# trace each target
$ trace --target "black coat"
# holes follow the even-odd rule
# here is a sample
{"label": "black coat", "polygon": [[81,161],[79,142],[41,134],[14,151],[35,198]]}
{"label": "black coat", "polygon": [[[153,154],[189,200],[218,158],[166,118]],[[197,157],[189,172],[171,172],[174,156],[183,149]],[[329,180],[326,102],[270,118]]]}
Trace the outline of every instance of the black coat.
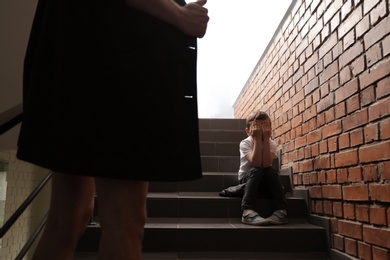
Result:
{"label": "black coat", "polygon": [[125,6],[122,1],[102,0],[39,0],[25,57],[23,98],[24,102],[24,113],[18,145],[17,157],[21,159],[55,171],[66,173],[104,177],[157,181],[188,180],[201,178],[198,125],[196,73],[197,45],[196,38],[187,36],[171,26],[144,13]]}

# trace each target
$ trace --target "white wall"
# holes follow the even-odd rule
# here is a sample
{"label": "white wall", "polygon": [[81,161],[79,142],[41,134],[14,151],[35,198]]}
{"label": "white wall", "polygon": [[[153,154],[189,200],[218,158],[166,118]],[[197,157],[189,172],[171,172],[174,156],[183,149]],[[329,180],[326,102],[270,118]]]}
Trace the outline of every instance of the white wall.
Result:
{"label": "white wall", "polygon": [[[37,0],[2,0],[0,3],[0,85],[0,113],[22,102],[22,79],[24,55],[26,50],[29,35],[35,11]],[[0,136],[0,150],[15,148],[16,137],[19,131],[18,126],[5,135]]]}

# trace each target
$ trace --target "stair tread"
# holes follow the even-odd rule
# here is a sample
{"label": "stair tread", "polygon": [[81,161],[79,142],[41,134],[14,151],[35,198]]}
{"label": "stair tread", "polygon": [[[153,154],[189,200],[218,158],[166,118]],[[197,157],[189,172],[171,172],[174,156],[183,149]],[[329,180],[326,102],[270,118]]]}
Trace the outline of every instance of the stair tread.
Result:
{"label": "stair tread", "polygon": [[[261,229],[266,230],[273,229],[296,230],[303,230],[307,229],[314,230],[323,230],[323,228],[309,223],[307,219],[302,218],[298,218],[290,219],[288,223],[283,225],[277,225],[255,226],[242,224],[240,218],[151,218],[149,217],[146,222],[145,228],[166,228],[189,229]],[[95,222],[87,226],[90,228],[94,228],[99,229],[100,227],[99,222]]]}
{"label": "stair tread", "polygon": [[[308,252],[310,253],[302,252],[290,252],[286,253],[282,252],[233,252],[229,251],[213,252],[206,252],[144,252],[142,259],[147,260],[213,260],[218,259],[229,260],[227,259],[236,260],[256,260],[260,259],[277,260],[328,260],[330,259],[326,253],[322,252]],[[77,252],[74,257],[74,260],[96,260],[98,255],[97,252]]]}
{"label": "stair tread", "polygon": [[[210,198],[231,199],[240,199],[242,198],[236,197],[227,197],[219,196],[219,191],[217,192],[206,192],[186,191],[176,191],[174,192],[148,192],[147,197],[150,198],[201,198],[206,199]],[[288,196],[287,199],[295,200],[303,200],[303,198],[291,196]]]}

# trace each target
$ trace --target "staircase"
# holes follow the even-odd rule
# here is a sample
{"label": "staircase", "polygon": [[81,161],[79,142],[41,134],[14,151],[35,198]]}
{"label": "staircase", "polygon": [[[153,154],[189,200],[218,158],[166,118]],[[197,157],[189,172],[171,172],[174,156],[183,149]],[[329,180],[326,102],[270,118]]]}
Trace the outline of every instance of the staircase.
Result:
{"label": "staircase", "polygon": [[[287,198],[289,223],[281,226],[249,226],[241,223],[241,198],[223,197],[219,196],[219,192],[223,189],[238,183],[237,172],[239,165],[239,142],[246,137],[245,130],[245,120],[235,119],[199,119],[203,178],[195,181],[181,182],[158,182],[150,184],[148,196],[148,217],[143,245],[144,253],[144,259],[286,259],[330,259],[326,228],[312,224],[315,217],[309,215],[307,191],[294,189],[291,181],[292,177],[291,168],[280,169],[280,176],[282,183],[286,190]],[[93,216],[97,223],[93,225],[89,225],[84,235],[79,242],[75,259],[92,259],[97,250],[100,233],[98,222],[98,216]],[[265,195],[257,200],[257,210],[261,216],[267,217],[272,213],[271,200]]]}

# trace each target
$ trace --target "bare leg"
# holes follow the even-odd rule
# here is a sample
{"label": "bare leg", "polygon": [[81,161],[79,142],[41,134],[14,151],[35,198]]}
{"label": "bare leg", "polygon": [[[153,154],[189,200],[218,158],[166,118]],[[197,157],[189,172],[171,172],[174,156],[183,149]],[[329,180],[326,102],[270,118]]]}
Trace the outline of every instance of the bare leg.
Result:
{"label": "bare leg", "polygon": [[101,225],[102,234],[99,249],[99,260],[142,260],[142,242],[144,231],[144,226],[146,222],[146,201],[148,186],[148,182],[138,181],[106,179],[96,178],[99,208],[99,222]]}
{"label": "bare leg", "polygon": [[52,177],[52,182],[51,199],[47,222],[44,231],[37,247],[34,253],[33,260],[53,259],[60,260],[68,260],[73,259],[73,254],[79,238],[85,229],[93,210],[95,187],[94,178],[53,172]]}

